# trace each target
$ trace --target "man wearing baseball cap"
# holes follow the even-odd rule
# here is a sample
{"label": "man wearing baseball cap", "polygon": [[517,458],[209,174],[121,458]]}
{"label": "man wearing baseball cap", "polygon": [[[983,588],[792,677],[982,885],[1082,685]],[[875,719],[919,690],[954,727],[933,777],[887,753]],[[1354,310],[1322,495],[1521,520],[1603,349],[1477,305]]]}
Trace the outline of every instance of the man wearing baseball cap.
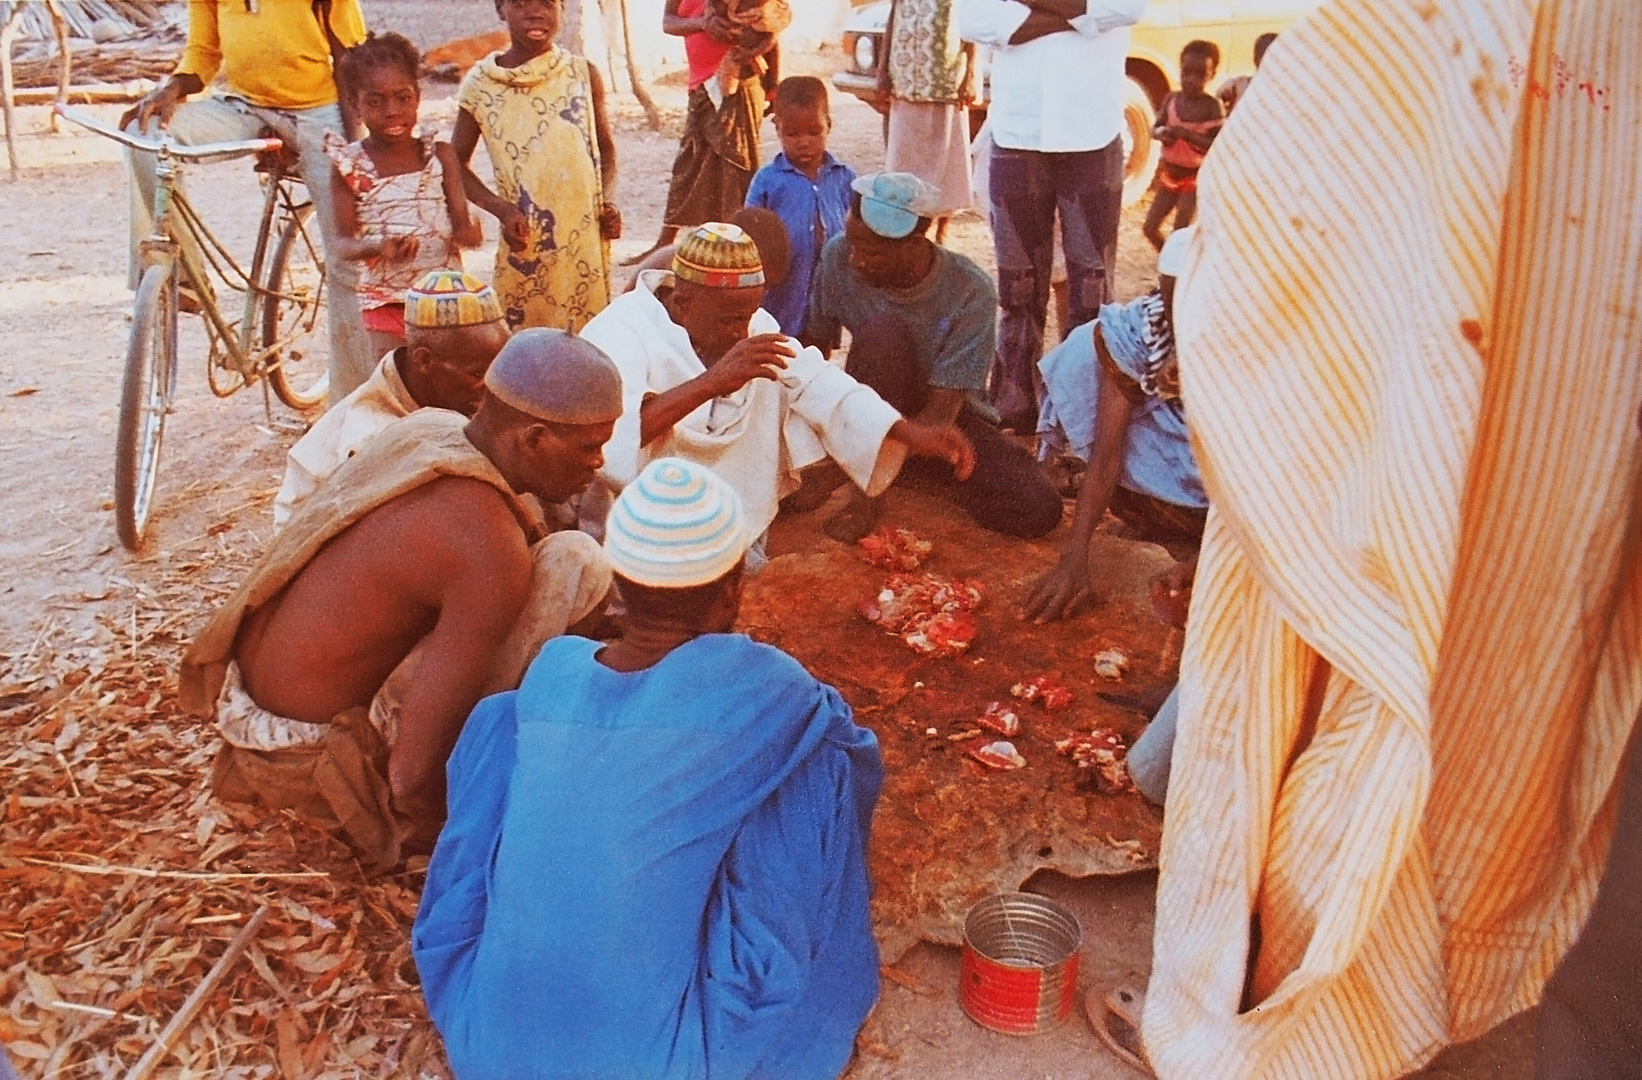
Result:
{"label": "man wearing baseball cap", "polygon": [[420,408],[441,408],[472,416],[483,396],[483,381],[493,359],[509,338],[507,326],[497,296],[490,286],[460,271],[438,270],[424,275],[406,294],[405,316],[406,344],[383,357],[369,379],[325,413],[289,451],[285,479],[274,501],[274,528],[280,529],[298,504],[369,439],[395,421]]}
{"label": "man wearing baseball cap", "polygon": [[465,1080],[593,1077],[700,1077],[834,1080],[847,1065],[856,1035],[878,996],[878,955],[870,926],[865,849],[883,767],[874,734],[856,725],[843,699],[783,652],[730,631],[739,608],[745,552],[755,533],[734,488],[697,462],[662,457],[626,486],[611,510],[604,545],[628,608],[623,637],[614,645],[568,636],[547,643],[517,691],[486,699],[474,710],[450,759],[449,819],[431,863],[411,943],[427,1003],[455,1072]]}
{"label": "man wearing baseball cap", "polygon": [[[841,328],[851,332],[848,372],[909,418],[928,425],[955,424],[975,448],[975,468],[965,477],[936,462],[909,462],[907,469],[939,484],[980,526],[1010,535],[1033,538],[1050,532],[1062,518],[1062,502],[1026,450],[1006,439],[996,427],[997,414],[986,399],[987,377],[994,351],[998,303],[990,277],[969,259],[932,242],[927,235],[938,202],[932,189],[913,174],[892,172],[859,177],[853,185],[856,197],[843,234],[827,243],[812,287],[805,341],[827,351],[839,346]],[[829,534],[848,543],[872,531],[877,511],[869,500],[859,497],[849,510],[828,525]]]}
{"label": "man wearing baseball cap", "polygon": [[377,868],[394,867],[405,854],[430,851],[445,813],[445,762],[465,719],[481,696],[514,687],[542,642],[598,610],[611,583],[608,563],[591,537],[575,531],[547,535],[538,506],[561,502],[590,483],[621,407],[620,376],[608,358],[585,341],[560,331],[536,328],[512,336],[484,375],[484,397],[472,419],[447,409],[421,408],[377,433],[300,504],[243,582],[190,645],[183,658],[178,698],[186,711],[213,714],[224,743],[211,776],[218,797],[290,811],[341,836]]}

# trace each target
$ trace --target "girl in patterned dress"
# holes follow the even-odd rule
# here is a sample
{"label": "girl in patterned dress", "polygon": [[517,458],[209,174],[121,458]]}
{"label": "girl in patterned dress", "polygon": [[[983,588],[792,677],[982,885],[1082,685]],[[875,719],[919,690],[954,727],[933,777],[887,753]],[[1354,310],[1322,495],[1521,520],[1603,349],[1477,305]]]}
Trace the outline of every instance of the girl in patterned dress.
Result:
{"label": "girl in patterned dress", "polygon": [[612,201],[616,180],[615,146],[606,120],[603,83],[596,66],[553,45],[562,17],[561,0],[496,0],[497,13],[507,25],[511,45],[476,64],[461,85],[453,145],[457,158],[466,166],[482,134],[493,167],[495,192],[465,169],[468,196],[499,221],[503,242],[498,247],[494,285],[511,328],[548,327],[576,332],[610,302],[609,241],[620,236],[621,218]]}
{"label": "girl in patterned dress", "polygon": [[468,210],[461,169],[449,144],[417,135],[420,54],[413,44],[399,34],[372,35],[342,60],[343,85],[351,89],[358,112],[370,135],[352,144],[328,134],[326,147],[333,164],[331,180],[340,236],[335,255],[361,264],[359,293],[363,317],[377,358],[404,344],[404,300],[406,290],[430,270],[462,268],[460,248],[478,246],[483,235]]}

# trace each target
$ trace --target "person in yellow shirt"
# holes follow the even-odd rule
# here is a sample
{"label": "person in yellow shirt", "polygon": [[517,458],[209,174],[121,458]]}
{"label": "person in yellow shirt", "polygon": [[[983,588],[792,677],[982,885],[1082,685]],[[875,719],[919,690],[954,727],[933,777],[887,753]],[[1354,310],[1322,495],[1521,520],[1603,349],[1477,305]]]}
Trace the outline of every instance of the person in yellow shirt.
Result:
{"label": "person in yellow shirt", "polygon": [[[187,48],[172,75],[122,116],[121,127],[148,132],[164,127],[179,143],[194,144],[252,138],[269,128],[299,153],[303,174],[325,178],[331,169],[322,145],[326,131],[344,132],[342,106],[333,72],[333,56],[363,41],[368,34],[358,0],[190,0]],[[330,401],[338,401],[370,376],[375,362],[359,312],[354,271],[341,259],[329,260],[327,303],[330,334]],[[135,288],[138,244],[152,232],[156,165],[151,154],[132,153],[131,162],[131,284]],[[329,183],[319,182],[309,187],[327,251],[336,233]],[[199,97],[221,72],[227,87],[222,91]]]}

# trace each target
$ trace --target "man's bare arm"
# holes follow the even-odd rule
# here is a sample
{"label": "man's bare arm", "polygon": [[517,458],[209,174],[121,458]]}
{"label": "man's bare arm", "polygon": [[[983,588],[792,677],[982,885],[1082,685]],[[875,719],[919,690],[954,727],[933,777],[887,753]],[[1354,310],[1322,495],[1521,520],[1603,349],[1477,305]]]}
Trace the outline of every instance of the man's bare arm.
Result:
{"label": "man's bare arm", "polygon": [[755,378],[777,379],[794,353],[781,334],[763,334],[745,339],[733,347],[716,363],[694,379],[644,400],[641,406],[640,446],[646,446],[667,433],[704,403],[717,397],[732,394]]}
{"label": "man's bare arm", "polygon": [[1044,623],[1073,614],[1089,595],[1088,549],[1093,533],[1105,515],[1122,469],[1124,445],[1133,408],[1114,375],[1096,366],[1100,382],[1096,437],[1088,467],[1077,501],[1073,523],[1058,564],[1033,583],[1022,606],[1022,616]]}
{"label": "man's bare arm", "polygon": [[396,807],[412,821],[414,839],[432,841],[445,815],[445,765],[467,717],[483,692],[484,684],[504,640],[516,622],[528,591],[532,561],[522,530],[497,491],[477,481],[453,478],[439,481],[420,510],[404,565],[416,569],[408,587],[439,611],[434,629],[423,641],[418,662],[401,704],[397,742],[389,757],[389,782]]}
{"label": "man's bare arm", "polygon": [[1009,39],[1009,45],[1022,45],[1039,38],[1062,32],[1075,32],[1075,29],[1066,18],[1034,9]]}

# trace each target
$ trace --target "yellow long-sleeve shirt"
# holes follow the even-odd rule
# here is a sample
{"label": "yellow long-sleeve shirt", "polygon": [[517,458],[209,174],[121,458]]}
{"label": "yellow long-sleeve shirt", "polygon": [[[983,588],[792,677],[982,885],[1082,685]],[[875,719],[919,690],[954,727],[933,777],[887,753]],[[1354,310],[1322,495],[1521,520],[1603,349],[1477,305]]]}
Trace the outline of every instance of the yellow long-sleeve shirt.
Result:
{"label": "yellow long-sleeve shirt", "polygon": [[[264,108],[304,109],[333,104],[337,99],[329,42],[310,0],[190,0],[188,42],[175,73],[195,75],[208,85],[223,70],[230,92]],[[338,40],[348,47],[360,43],[367,34],[359,0],[334,0],[330,25]]]}

